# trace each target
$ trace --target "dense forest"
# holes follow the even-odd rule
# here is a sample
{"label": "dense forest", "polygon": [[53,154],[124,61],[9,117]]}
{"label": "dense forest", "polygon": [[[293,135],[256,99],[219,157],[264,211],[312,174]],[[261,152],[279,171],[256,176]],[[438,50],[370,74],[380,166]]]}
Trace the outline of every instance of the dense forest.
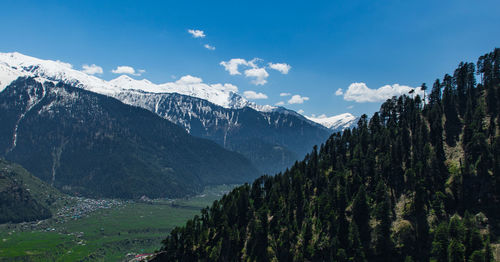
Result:
{"label": "dense forest", "polygon": [[421,88],[428,91],[423,97],[411,94],[387,100],[372,117],[362,116],[355,128],[334,134],[323,144],[283,173],[259,178],[251,185],[246,184],[235,189],[181,227],[175,228],[163,242],[164,246],[154,260],[161,261],[365,261],[494,261],[492,243],[498,241],[500,216],[498,207],[500,199],[500,113],[500,48],[480,57],[477,63],[460,63],[454,73],[434,82],[430,91],[424,83]]}

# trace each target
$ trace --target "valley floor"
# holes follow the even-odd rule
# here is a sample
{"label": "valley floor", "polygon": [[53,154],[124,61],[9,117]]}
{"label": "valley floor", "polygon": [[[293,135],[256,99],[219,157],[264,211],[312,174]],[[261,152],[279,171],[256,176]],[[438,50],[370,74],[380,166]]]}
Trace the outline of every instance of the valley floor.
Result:
{"label": "valley floor", "polygon": [[166,200],[155,200],[143,199],[139,201],[99,200],[80,198],[73,198],[74,204],[61,209],[51,219],[29,223],[11,224],[0,225],[0,261],[125,261],[139,254],[151,253],[161,247],[161,242],[174,227],[181,225],[198,213],[204,207],[210,204],[234,187],[232,184],[207,188],[201,195],[184,199]]}

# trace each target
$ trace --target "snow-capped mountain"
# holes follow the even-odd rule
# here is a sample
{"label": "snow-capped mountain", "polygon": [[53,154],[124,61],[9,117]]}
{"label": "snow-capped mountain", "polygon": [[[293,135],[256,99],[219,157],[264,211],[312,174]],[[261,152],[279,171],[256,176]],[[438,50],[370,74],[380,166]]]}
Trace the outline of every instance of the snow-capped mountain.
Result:
{"label": "snow-capped mountain", "polygon": [[49,80],[57,81],[61,81],[65,83],[97,93],[108,95],[118,92],[119,89],[111,85],[106,81],[96,77],[89,75],[77,70],[74,70],[70,64],[59,61],[43,60],[15,52],[13,53],[0,53],[0,91],[1,91],[14,80],[21,76],[28,76],[37,77]]}
{"label": "snow-capped mountain", "polygon": [[219,183],[241,183],[250,181],[261,174],[250,161],[242,155],[226,149],[207,139],[201,139],[188,134],[184,129],[145,109],[125,104],[114,98],[91,92],[60,82],[54,83],[48,80],[43,83],[38,79],[30,77],[20,77],[5,88],[0,94],[0,157],[20,164],[39,178],[66,192],[96,197],[137,198],[143,195],[150,197],[176,197],[199,193],[204,186]]}
{"label": "snow-capped mountain", "polygon": [[309,152],[312,146],[321,143],[330,135],[330,131],[321,125],[308,120],[301,115],[293,111],[281,108],[268,112],[257,111],[249,107],[238,109],[230,109],[219,106],[199,98],[172,93],[151,93],[136,90],[119,93],[115,97],[125,103],[144,108],[183,127],[192,135],[212,140],[226,148],[240,153],[252,161],[252,163],[264,173],[272,174],[281,171],[289,166]]}
{"label": "snow-capped mountain", "polygon": [[65,63],[60,61],[44,60],[14,52],[12,53],[0,53],[0,91],[19,76],[24,76],[41,77],[48,80],[59,81],[94,92],[110,96],[112,96],[125,90],[138,90],[153,93],[176,93],[204,99],[222,107],[234,109],[249,107],[259,111],[270,111],[276,108],[268,105],[261,106],[249,101],[237,94],[238,88],[231,84],[209,84],[203,83],[202,79],[189,75],[184,76],[174,82],[169,82],[162,84],[155,84],[146,79],[140,80],[133,79],[125,75],[120,76],[110,81],[107,81],[72,68],[71,64]]}
{"label": "snow-capped mountain", "polygon": [[59,82],[115,98],[126,104],[144,108],[182,127],[192,135],[213,140],[225,148],[241,153],[263,172],[271,174],[284,169],[303,157],[313,146],[322,143],[336,128],[343,129],[350,126],[352,117],[343,116],[336,122],[319,119],[309,119],[296,112],[282,107],[264,106],[248,101],[237,93],[237,87],[230,84],[206,84],[199,78],[187,75],[174,82],[156,84],[145,79],[139,80],[123,75],[115,79],[107,81],[74,69],[71,65],[64,62],[38,59],[17,53],[0,53],[0,92],[14,80],[21,76],[30,76],[42,83],[48,80],[56,84]]}
{"label": "snow-capped mountain", "polygon": [[310,116],[306,116],[306,118],[312,121],[322,125],[332,130],[337,131],[341,131],[354,125],[357,119],[358,118],[349,113],[345,113],[343,114],[337,115],[329,117],[323,115],[316,117]]}

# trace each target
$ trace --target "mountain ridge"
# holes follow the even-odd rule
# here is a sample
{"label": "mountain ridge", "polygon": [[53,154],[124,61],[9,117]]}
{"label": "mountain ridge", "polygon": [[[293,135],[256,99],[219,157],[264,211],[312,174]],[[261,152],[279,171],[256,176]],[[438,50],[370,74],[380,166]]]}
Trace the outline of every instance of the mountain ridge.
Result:
{"label": "mountain ridge", "polygon": [[327,117],[326,115],[322,115],[317,117],[311,116],[306,116],[306,118],[312,121],[322,125],[334,131],[342,131],[346,129],[347,128],[353,127],[355,123],[358,118],[353,115],[350,113],[342,113],[344,114],[334,115],[336,116]]}
{"label": "mountain ridge", "polygon": [[247,106],[261,112],[282,111],[284,107],[278,107],[267,105],[258,105],[245,99],[237,93],[238,90],[236,86],[229,84],[216,84],[210,85],[204,84],[200,78],[189,75],[182,77],[175,82],[169,82],[162,84],[155,84],[146,79],[138,80],[126,75],[121,75],[114,79],[107,81],[72,68],[72,65],[61,61],[45,60],[29,56],[16,52],[10,53],[0,53],[0,92],[11,82],[21,76],[38,76],[48,80],[61,81],[94,92],[110,96],[127,90],[148,92],[151,93],[176,93],[195,97],[203,99],[222,107],[234,109],[240,109]]}
{"label": "mountain ridge", "polygon": [[6,159],[19,163],[38,177],[64,191],[86,195],[127,198],[133,198],[145,195],[151,197],[170,197],[196,193],[206,185],[222,183],[240,183],[258,175],[258,172],[248,160],[239,154],[224,149],[211,141],[191,136],[180,127],[145,109],[124,104],[115,98],[98,94],[60,82],[56,84],[32,78],[19,78],[0,93],[0,114],[3,124],[0,128],[0,152],[4,152]]}
{"label": "mountain ridge", "polygon": [[[144,108],[161,116],[182,127],[193,135],[214,141],[225,148],[245,155],[263,173],[276,173],[284,170],[307,153],[310,147],[319,143],[328,137],[336,129],[328,129],[322,125],[310,120],[294,111],[281,107],[260,106],[248,101],[236,93],[237,88],[229,84],[221,85],[209,85],[202,83],[201,79],[191,76],[185,76],[175,82],[157,85],[145,79],[139,81],[124,75],[110,81],[106,81],[74,69],[68,64],[59,61],[43,60],[16,53],[0,53],[0,91],[10,81],[20,76],[31,76],[38,77],[43,81],[63,82],[82,89],[116,98],[127,104]],[[301,139],[295,138],[301,135]]]}

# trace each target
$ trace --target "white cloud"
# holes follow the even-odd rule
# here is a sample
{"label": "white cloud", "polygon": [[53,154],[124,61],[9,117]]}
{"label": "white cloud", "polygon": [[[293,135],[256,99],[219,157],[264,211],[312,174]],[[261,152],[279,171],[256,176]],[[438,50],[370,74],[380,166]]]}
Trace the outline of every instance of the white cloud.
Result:
{"label": "white cloud", "polygon": [[205,38],[206,35],[205,35],[204,31],[201,30],[189,29],[188,32],[189,33],[195,38]]}
{"label": "white cloud", "polygon": [[253,100],[260,99],[266,99],[269,97],[266,94],[262,93],[258,93],[254,91],[246,91],[242,94],[246,97],[245,98]]}
{"label": "white cloud", "polygon": [[215,46],[212,46],[208,44],[206,44],[203,46],[207,49],[212,51],[216,49]]}
{"label": "white cloud", "polygon": [[128,74],[136,76],[139,76],[145,72],[144,68],[136,71],[133,67],[127,66],[118,66],[117,68],[111,71],[112,73],[119,74]]}
{"label": "white cloud", "polygon": [[210,88],[208,87],[212,88],[225,91],[230,91],[236,93],[238,92],[238,89],[236,85],[226,83],[224,84],[216,83],[218,84],[210,84],[212,85],[205,84],[201,78],[189,75],[184,75],[186,76],[183,76],[178,80],[173,83],[166,83],[169,84],[174,84],[180,86],[185,86],[202,87],[205,89]]}
{"label": "white cloud", "polygon": [[290,96],[292,94],[290,93],[280,93],[281,98],[282,97],[286,96]]}
{"label": "white cloud", "polygon": [[221,90],[230,91],[234,93],[237,93],[238,91],[238,87],[232,84],[226,83],[224,84],[212,84],[211,87],[214,88]]}
{"label": "white cloud", "polygon": [[415,89],[415,95],[423,95],[423,91],[418,88],[416,89],[408,86],[396,84],[383,86],[377,89],[369,89],[365,83],[352,83],[345,92],[344,96],[344,100],[349,101],[354,101],[359,103],[368,102],[382,102],[394,96],[399,96],[404,94],[408,95],[409,91]]}
{"label": "white cloud", "polygon": [[177,79],[176,83],[184,85],[197,84],[201,83],[203,82],[201,78],[192,76],[190,75],[184,75],[186,76],[182,76],[178,81]]}
{"label": "white cloud", "polygon": [[302,114],[304,113],[304,110],[300,109],[297,111],[297,113]]}
{"label": "white cloud", "polygon": [[267,83],[267,79],[269,75],[267,71],[263,68],[251,68],[253,69],[248,69],[244,71],[246,77],[251,77],[256,78],[250,82],[254,83],[252,84],[259,85],[263,85]]}
{"label": "white cloud", "polygon": [[343,95],[343,91],[342,88],[338,88],[336,92],[335,93],[336,97],[337,96]]}
{"label": "white cloud", "polygon": [[285,102],[284,101],[280,101],[275,104],[277,106],[281,106],[285,105]]}
{"label": "white cloud", "polygon": [[351,105],[347,107],[347,109],[351,109],[354,108],[354,105]]}
{"label": "white cloud", "polygon": [[102,74],[103,72],[103,68],[94,64],[90,65],[85,64],[83,65],[82,66],[82,72],[83,72],[90,75],[98,74]]}
{"label": "white cloud", "polygon": [[246,63],[248,63],[248,67],[249,66],[253,68],[258,68],[258,67],[257,63],[263,61],[262,59],[258,58],[254,58]]}
{"label": "white cloud", "polygon": [[288,64],[284,63],[270,63],[268,64],[270,68],[278,71],[283,74],[288,74],[288,73],[291,68],[292,67]]}
{"label": "white cloud", "polygon": [[60,65],[65,67],[71,69],[73,68],[72,64],[60,61],[61,60],[56,60],[56,62]]}
{"label": "white cloud", "polygon": [[299,95],[293,95],[289,101],[288,99],[288,104],[303,104],[304,102],[309,100],[309,97],[303,97]]}
{"label": "white cloud", "polygon": [[173,90],[183,90],[190,89],[203,90],[214,89],[229,92],[238,93],[238,87],[232,84],[227,83],[223,84],[219,83],[214,84],[210,84],[204,83],[201,78],[190,75],[186,75],[181,77],[177,81],[173,82],[168,82],[160,85],[161,87],[161,92],[170,92]]}
{"label": "white cloud", "polygon": [[325,115],[327,114],[322,114],[318,116],[314,115],[316,114],[310,114],[312,115],[307,118],[311,118],[322,119],[329,118]]}
{"label": "white cloud", "polygon": [[[267,83],[267,78],[269,77],[269,73],[267,72],[266,67],[260,67],[258,64],[264,60],[257,58],[255,58],[249,61],[241,58],[234,58],[227,61],[223,61],[219,63],[221,64],[230,75],[241,75],[239,68],[240,66],[249,68],[244,71],[245,76],[255,78],[251,82],[256,85],[263,85]],[[279,71],[283,74],[287,74],[291,67],[290,65],[283,63],[278,63],[274,64],[269,62],[269,68]]]}
{"label": "white cloud", "polygon": [[244,59],[238,58],[234,58],[230,60],[226,62],[227,61],[223,61],[219,64],[222,65],[225,69],[225,70],[229,72],[230,75],[240,75],[242,74],[238,71],[238,67],[241,65],[247,65],[248,67],[249,63]]}

